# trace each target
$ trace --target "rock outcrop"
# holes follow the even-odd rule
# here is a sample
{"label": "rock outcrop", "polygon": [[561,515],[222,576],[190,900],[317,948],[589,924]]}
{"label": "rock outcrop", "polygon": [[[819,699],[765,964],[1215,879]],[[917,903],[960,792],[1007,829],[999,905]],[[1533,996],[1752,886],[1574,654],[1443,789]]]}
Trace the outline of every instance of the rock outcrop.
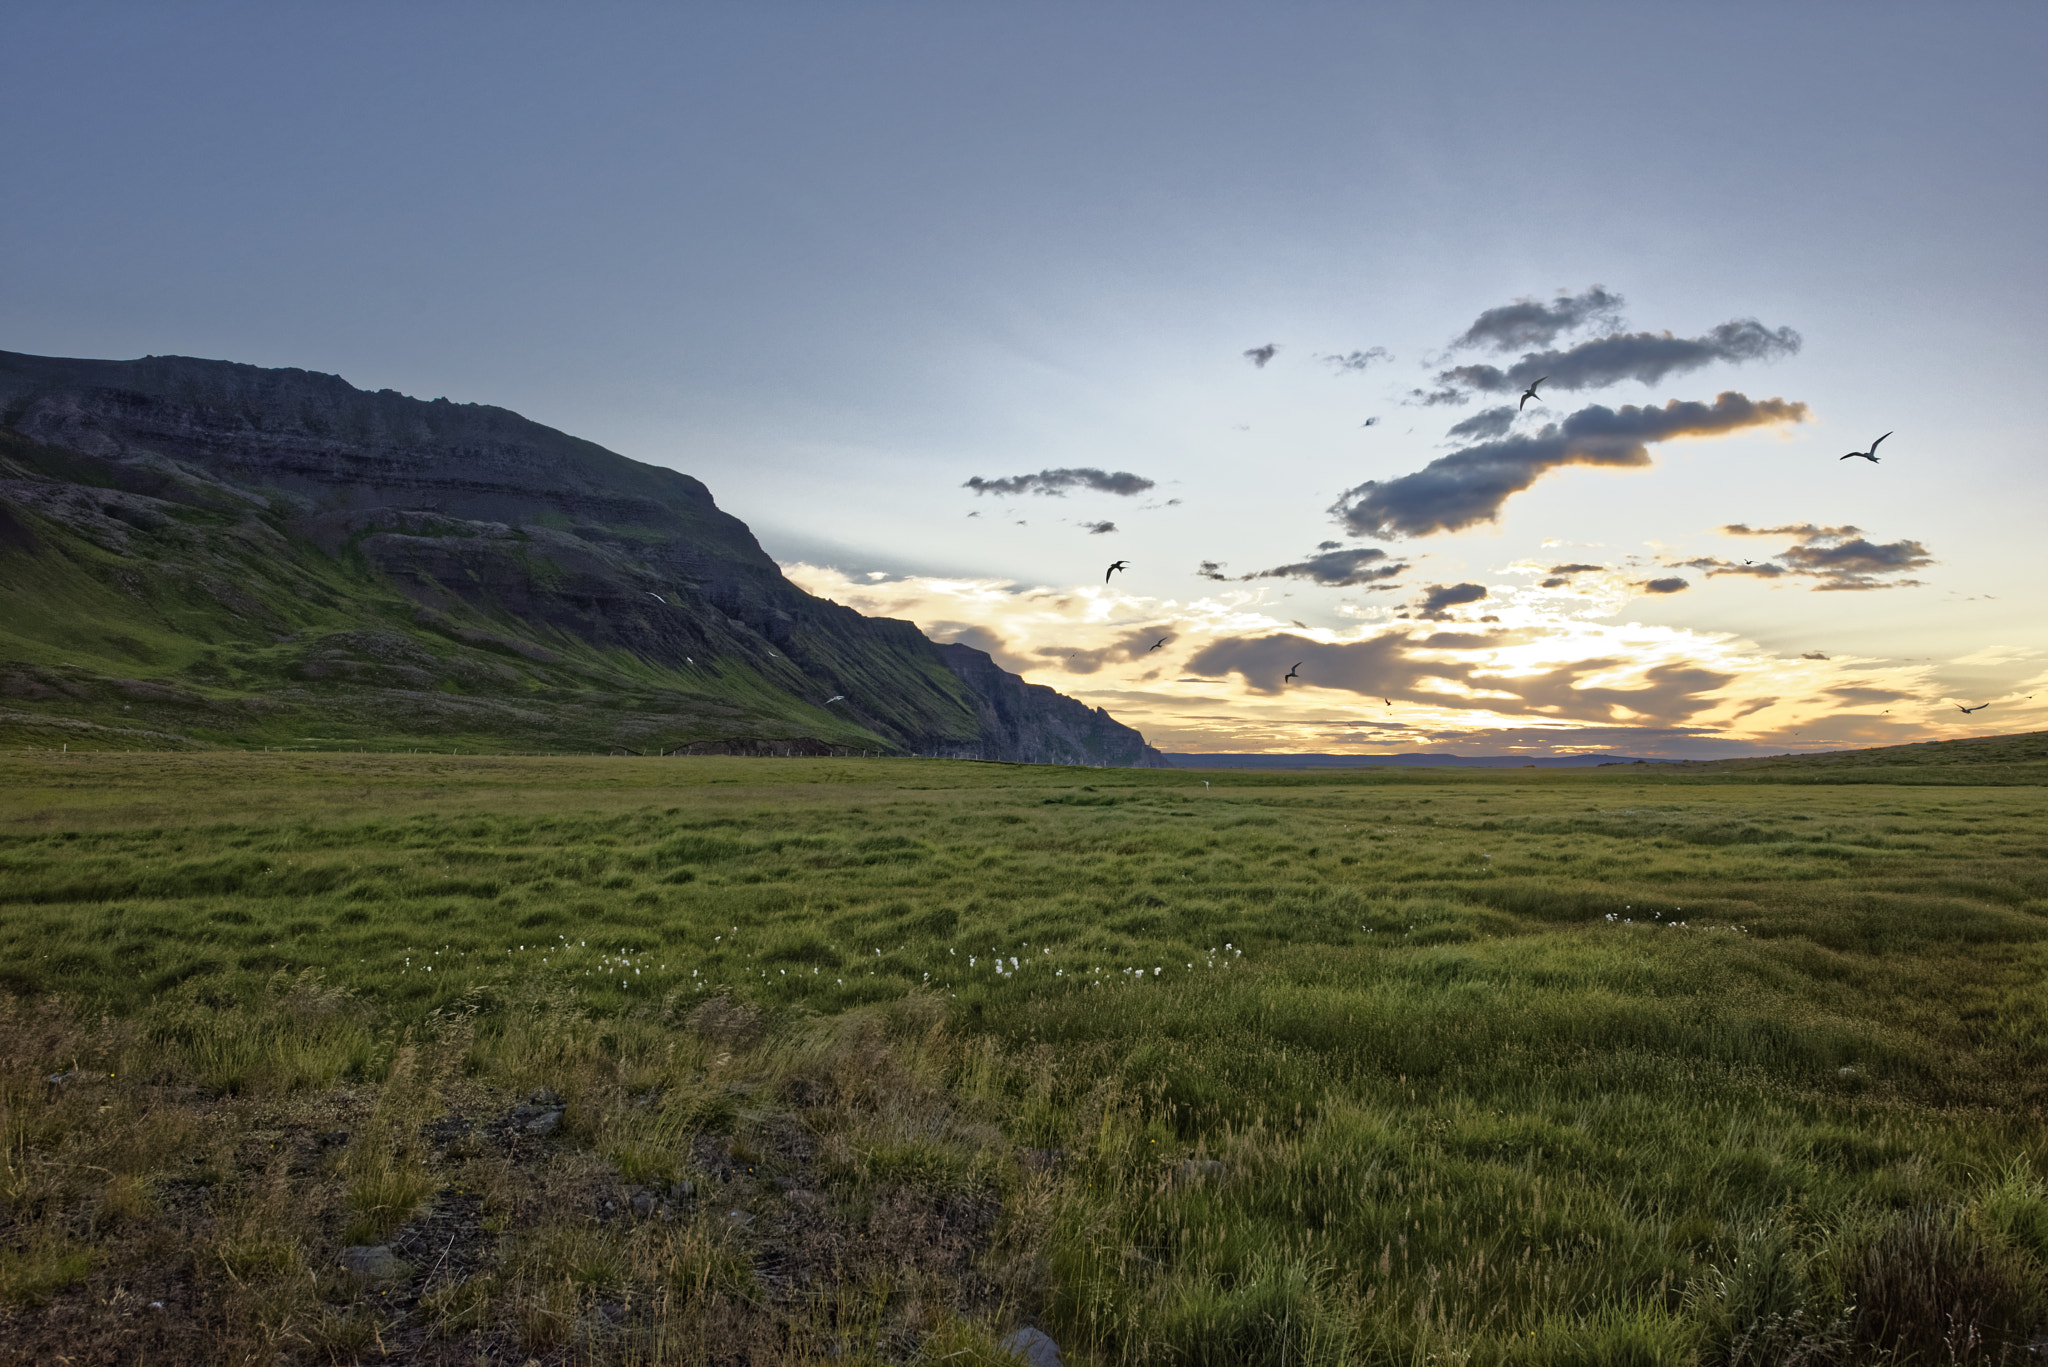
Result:
{"label": "rock outcrop", "polygon": [[970,746],[935,746],[931,752],[940,757],[1011,760],[1030,763],[1122,767],[1171,767],[1168,761],[1136,731],[1115,721],[1106,710],[1091,707],[1045,686],[1031,684],[997,666],[990,654],[955,642],[936,647],[943,660],[974,694],[981,736]]}
{"label": "rock outcrop", "polygon": [[0,644],[31,688],[111,699],[116,675],[152,672],[184,701],[152,700],[152,722],[202,738],[235,741],[246,717],[288,713],[290,731],[365,741],[380,726],[402,736],[493,738],[499,745],[670,752],[722,747],[733,753],[972,753],[1000,759],[1143,753],[1138,734],[1046,689],[1033,689],[1094,720],[1084,725],[1042,699],[1018,706],[1021,681],[990,666],[963,671],[910,623],[869,617],[801,592],[697,479],[629,459],[499,408],[357,390],[336,376],[176,357],[97,361],[0,355],[0,554],[37,563],[43,593],[9,603],[16,627]]}

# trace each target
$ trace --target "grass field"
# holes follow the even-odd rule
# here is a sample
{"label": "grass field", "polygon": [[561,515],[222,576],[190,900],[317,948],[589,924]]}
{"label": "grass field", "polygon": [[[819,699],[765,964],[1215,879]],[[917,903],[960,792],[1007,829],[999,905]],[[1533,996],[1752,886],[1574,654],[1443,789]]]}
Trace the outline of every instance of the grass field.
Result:
{"label": "grass field", "polygon": [[[1804,766],[1279,773],[1083,770],[885,760],[589,759],[114,753],[0,756],[0,1361],[998,1362],[1001,1334],[1032,1323],[1077,1363],[1927,1363],[2023,1361],[2048,1322],[2048,1137],[2041,1128],[2048,1040],[2048,818],[2036,737],[1980,756]],[[389,1265],[338,1265],[358,1246],[392,1250]]]}

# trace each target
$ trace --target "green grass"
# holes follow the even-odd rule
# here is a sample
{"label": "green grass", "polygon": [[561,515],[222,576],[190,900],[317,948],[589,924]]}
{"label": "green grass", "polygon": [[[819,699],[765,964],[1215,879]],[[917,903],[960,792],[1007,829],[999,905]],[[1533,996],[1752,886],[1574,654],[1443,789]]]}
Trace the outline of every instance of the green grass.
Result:
{"label": "green grass", "polygon": [[[182,1228],[219,1241],[243,1288],[215,1338],[294,1354],[292,1335],[342,1345],[365,1323],[582,1351],[593,1360],[688,1360],[709,1333],[805,1354],[978,1353],[1020,1317],[1045,1325],[1073,1362],[1928,1362],[2004,1360],[2048,1323],[2041,1066],[2048,1057],[2048,806],[2017,764],[1946,765],[1942,783],[1874,781],[1879,766],[1810,770],[1393,771],[1193,774],[882,761],[104,754],[0,757],[0,975],[18,1003],[6,1083],[8,1276],[20,1325],[45,1325],[68,1302],[50,1278],[117,1279],[147,1239],[80,1241],[95,1208],[134,1208],[109,1229]],[[250,1214],[203,1226],[162,1199],[194,1165],[146,1143],[82,1137],[51,1074],[78,1065],[147,1125],[282,1127],[281,1113],[350,1115],[348,1145],[292,1176],[228,1145],[203,1159],[229,1210],[301,1209],[289,1240]],[[428,1271],[405,1308],[305,1290],[342,1240],[399,1237],[452,1209],[465,1182],[503,1209],[500,1243],[458,1280]],[[552,1177],[425,1135],[538,1088],[565,1098]],[[677,1222],[614,1238],[577,1202],[596,1184],[685,1182],[759,1200],[760,1223],[725,1223],[706,1197]],[[801,1217],[779,1205],[775,1177],[819,1194]]]}

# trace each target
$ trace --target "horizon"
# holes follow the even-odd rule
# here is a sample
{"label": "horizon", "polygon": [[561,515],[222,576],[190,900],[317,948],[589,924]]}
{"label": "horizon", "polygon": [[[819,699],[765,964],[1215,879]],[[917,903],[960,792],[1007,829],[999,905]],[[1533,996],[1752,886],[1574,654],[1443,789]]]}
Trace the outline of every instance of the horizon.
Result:
{"label": "horizon", "polygon": [[1956,12],[1744,6],[1698,15],[1581,4],[1538,18],[1509,7],[1391,13],[1123,6],[1026,18],[934,5],[494,14],[367,5],[340,12],[107,5],[20,15],[24,73],[0,97],[26,135],[1,152],[21,209],[0,230],[17,272],[0,305],[0,347],[44,356],[200,355],[342,375],[359,387],[491,404],[703,482],[806,591],[987,651],[1007,669],[1105,710],[1170,753],[1738,757],[1819,752],[2048,729],[2048,630],[2030,587],[2045,473],[2031,403],[2048,269],[2039,258],[2048,186],[2030,147],[2048,96],[2028,75],[2048,53],[2048,13],[2015,3]]}

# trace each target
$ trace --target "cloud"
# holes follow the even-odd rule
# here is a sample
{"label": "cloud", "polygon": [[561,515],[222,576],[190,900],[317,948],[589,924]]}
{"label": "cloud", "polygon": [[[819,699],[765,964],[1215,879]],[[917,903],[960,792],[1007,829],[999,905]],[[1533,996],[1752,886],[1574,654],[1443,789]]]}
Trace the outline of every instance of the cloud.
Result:
{"label": "cloud", "polygon": [[1823,661],[1832,658],[1825,653],[1818,651],[1804,652],[1800,658],[1808,660]]}
{"label": "cloud", "polygon": [[1711,577],[1729,575],[1774,578],[1790,576],[1815,580],[1814,591],[1858,591],[1923,585],[1923,580],[1898,577],[1936,562],[1922,543],[1908,538],[1889,543],[1872,543],[1854,525],[1828,526],[1806,523],[1757,528],[1738,523],[1721,527],[1723,535],[1746,537],[1788,536],[1797,538],[1791,546],[1764,562],[1738,562],[1711,556],[1673,563],[1705,571]]}
{"label": "cloud", "polygon": [[[805,589],[874,616],[908,619],[937,639],[957,639],[991,651],[1005,667],[1103,708],[1165,750],[1390,752],[1440,748],[1468,755],[1521,751],[1531,756],[1611,748],[1638,755],[1705,757],[1739,751],[1809,750],[1933,739],[1984,720],[1963,718],[1937,701],[1964,684],[1940,673],[1956,663],[1801,659],[1726,632],[1620,618],[1641,592],[1630,577],[1671,571],[1556,565],[1588,593],[1574,597],[1492,586],[1485,599],[1451,609],[1456,621],[1384,620],[1293,629],[1274,615],[1272,582],[1234,582],[1204,584],[1190,597],[1146,599],[1121,586],[1040,587],[1006,580],[881,576],[790,561],[783,571]],[[2002,653],[1964,703],[1996,698],[2006,725],[2018,731],[2048,725],[2048,701],[2012,701],[2006,694],[2048,693],[2037,659],[2008,667]],[[1302,677],[1280,690],[1280,676],[1303,659]],[[1169,650],[1146,652],[1169,631],[1175,638]],[[1540,577],[1545,564],[1513,567]]]}
{"label": "cloud", "polygon": [[1226,562],[1219,562],[1208,560],[1202,560],[1196,572],[1199,577],[1219,582],[1230,582],[1232,577],[1222,572]]}
{"label": "cloud", "polygon": [[1437,373],[1435,391],[1413,391],[1410,398],[1425,404],[1464,403],[1474,392],[1516,394],[1538,379],[1546,381],[1545,389],[1574,390],[1600,388],[1630,380],[1650,384],[1718,362],[1732,364],[1774,359],[1798,353],[1803,343],[1799,334],[1788,326],[1772,330],[1753,318],[1726,321],[1699,337],[1679,337],[1669,333],[1617,333],[1583,342],[1563,351],[1530,352],[1506,369],[1483,364],[1457,366]]}
{"label": "cloud", "polygon": [[1392,353],[1383,347],[1373,347],[1363,351],[1355,350],[1345,355],[1319,354],[1316,359],[1331,366],[1339,374],[1364,372],[1374,362],[1393,360]]}
{"label": "cloud", "polygon": [[1660,595],[1677,593],[1687,590],[1690,586],[1689,581],[1681,577],[1666,577],[1644,581],[1639,585],[1646,593]]}
{"label": "cloud", "polygon": [[1603,571],[1606,566],[1582,563],[1571,563],[1560,565],[1551,566],[1546,572],[1551,575],[1560,576],[1567,576],[1580,573]]}
{"label": "cloud", "polygon": [[1262,369],[1273,359],[1280,347],[1275,343],[1270,343],[1249,349],[1243,353],[1244,357],[1252,361],[1256,368]]}
{"label": "cloud", "polygon": [[1083,524],[1090,533],[1096,535],[1118,532],[1118,526],[1112,521],[1104,521]]}
{"label": "cloud", "polygon": [[977,494],[1063,496],[1067,489],[1081,487],[1122,496],[1134,496],[1155,487],[1155,481],[1126,471],[1108,472],[1091,467],[1054,469],[993,480],[976,476],[965,481],[962,487],[973,489]]}
{"label": "cloud", "polygon": [[1327,542],[1317,549],[1322,552],[1297,563],[1280,566],[1240,576],[1244,580],[1271,578],[1297,578],[1332,587],[1368,585],[1395,578],[1409,567],[1406,563],[1388,561],[1385,552],[1375,548],[1349,549],[1323,549],[1337,544]]}
{"label": "cloud", "polygon": [[1572,465],[1639,467],[1650,463],[1647,444],[1680,438],[1715,435],[1755,427],[1805,421],[1807,405],[1776,398],[1754,401],[1739,392],[1725,391],[1711,404],[1673,400],[1662,406],[1585,407],[1537,432],[1477,444],[1441,457],[1419,471],[1385,482],[1369,481],[1346,491],[1329,511],[1354,534],[1387,538],[1453,531],[1496,519],[1503,504],[1549,470]]}
{"label": "cloud", "polygon": [[1529,298],[1483,311],[1467,331],[1451,343],[1453,349],[1488,348],[1498,352],[1548,345],[1558,337],[1586,326],[1600,326],[1617,331],[1622,325],[1620,311],[1624,299],[1596,284],[1577,296],[1560,290],[1558,298],[1546,303]]}
{"label": "cloud", "polygon": [[1502,405],[1481,411],[1455,424],[1447,430],[1446,436],[1461,440],[1485,440],[1505,436],[1512,427],[1518,412],[1512,406]]}
{"label": "cloud", "polygon": [[1442,620],[1448,617],[1446,609],[1487,598],[1489,592],[1485,586],[1468,582],[1454,585],[1440,585],[1429,588],[1422,599],[1416,605],[1416,615],[1425,620]]}
{"label": "cloud", "polygon": [[1420,706],[1436,711],[1508,712],[1560,721],[1617,723],[1639,717],[1667,724],[1684,721],[1721,705],[1708,696],[1735,680],[1735,673],[1683,661],[1662,661],[1638,667],[1619,657],[1589,657],[1530,672],[1503,673],[1478,659],[1446,660],[1418,653],[1438,649],[1460,650],[1461,646],[1436,647],[1433,636],[1417,639],[1398,631],[1351,642],[1319,642],[1288,633],[1218,637],[1190,658],[1187,669],[1196,676],[1240,675],[1247,693],[1279,695],[1281,676],[1295,660],[1303,660],[1302,675],[1320,688],[1355,693],[1377,708],[1379,698],[1397,699],[1405,709]]}

